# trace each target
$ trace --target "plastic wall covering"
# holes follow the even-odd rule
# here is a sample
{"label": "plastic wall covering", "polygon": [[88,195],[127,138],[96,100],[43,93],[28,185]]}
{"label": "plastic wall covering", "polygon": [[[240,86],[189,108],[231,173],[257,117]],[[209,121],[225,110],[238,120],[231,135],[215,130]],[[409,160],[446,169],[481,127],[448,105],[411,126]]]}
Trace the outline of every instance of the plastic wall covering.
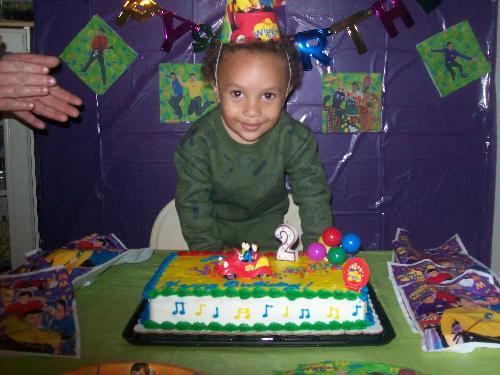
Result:
{"label": "plastic wall covering", "polygon": [[[436,247],[458,232],[471,254],[489,265],[491,255],[496,141],[494,76],[497,3],[490,0],[444,0],[436,10],[427,15],[415,0],[404,0],[416,25],[409,30],[397,19],[398,36],[390,39],[375,15],[357,26],[369,50],[360,56],[345,32],[328,39],[328,54],[335,62],[326,67],[313,60],[313,70],[305,73],[303,83],[288,102],[287,109],[292,115],[312,128],[318,140],[320,154],[333,194],[332,207],[335,225],[342,231],[354,231],[362,237],[363,249],[390,249],[397,226],[411,230],[417,248]],[[167,62],[200,63],[205,53],[193,54],[190,34],[185,34],[168,54],[160,50],[163,38],[161,17],[154,17],[145,23],[130,20],[121,28],[114,21],[124,1],[40,0],[35,2],[35,37],[37,53],[58,55],[95,14],[105,19],[138,54],[138,58],[104,95],[97,97],[63,64],[56,76],[60,84],[72,90],[84,99],[84,108],[80,120],[63,127],[51,125],[47,132],[38,134],[36,140],[40,232],[43,248],[49,249],[92,232],[115,233],[129,247],[147,247],[154,219],[163,206],[174,197],[176,179],[173,161],[174,149],[191,124],[170,125],[159,122],[158,64]],[[321,77],[326,72],[377,72],[383,74],[383,130],[378,133],[346,134],[321,134]],[[415,48],[416,44],[464,20],[468,20],[484,53],[492,66],[492,73],[444,98],[440,97]],[[287,34],[328,26],[370,6],[373,1],[331,0],[288,0],[286,7],[278,12],[279,21]],[[198,23],[220,24],[226,0],[157,0],[158,4]]]}

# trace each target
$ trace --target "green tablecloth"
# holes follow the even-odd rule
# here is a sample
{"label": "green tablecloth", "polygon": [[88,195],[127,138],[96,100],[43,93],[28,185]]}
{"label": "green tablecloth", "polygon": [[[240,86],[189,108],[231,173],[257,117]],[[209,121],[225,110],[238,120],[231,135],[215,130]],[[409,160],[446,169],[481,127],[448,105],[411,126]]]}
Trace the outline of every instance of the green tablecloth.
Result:
{"label": "green tablecloth", "polygon": [[166,252],[155,252],[148,262],[137,264],[126,264],[113,267],[97,277],[92,285],[77,290],[76,296],[81,338],[81,359],[28,356],[0,359],[0,374],[57,374],[64,370],[105,362],[140,361],[168,363],[196,369],[211,374],[269,374],[274,370],[294,369],[299,363],[310,363],[331,360],[382,362],[402,367],[409,367],[424,372],[446,374],[490,374],[500,372],[500,350],[481,348],[467,354],[449,353],[426,353],[421,350],[421,335],[412,333],[401,311],[388,277],[387,262],[390,258],[391,252],[362,252],[372,270],[371,282],[396,332],[396,337],[388,344],[379,346],[331,347],[174,347],[163,346],[157,347],[132,345],[122,338],[122,332],[140,301],[143,288],[166,256]]}

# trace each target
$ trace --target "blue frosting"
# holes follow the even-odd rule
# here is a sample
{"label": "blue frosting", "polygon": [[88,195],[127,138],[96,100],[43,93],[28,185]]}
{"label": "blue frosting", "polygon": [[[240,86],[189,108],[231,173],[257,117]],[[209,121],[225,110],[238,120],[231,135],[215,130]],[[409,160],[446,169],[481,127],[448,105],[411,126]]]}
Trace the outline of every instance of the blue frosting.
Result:
{"label": "blue frosting", "polygon": [[150,281],[146,284],[143,294],[143,299],[147,299],[150,291],[153,290],[161,277],[161,276],[165,270],[173,260],[177,257],[177,253],[172,253],[165,259]]}

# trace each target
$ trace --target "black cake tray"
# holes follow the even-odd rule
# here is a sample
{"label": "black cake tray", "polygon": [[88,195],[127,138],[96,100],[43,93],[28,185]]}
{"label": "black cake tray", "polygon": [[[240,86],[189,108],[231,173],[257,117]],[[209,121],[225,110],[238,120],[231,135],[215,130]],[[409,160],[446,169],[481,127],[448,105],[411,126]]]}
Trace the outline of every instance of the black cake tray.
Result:
{"label": "black cake tray", "polygon": [[374,334],[355,333],[351,334],[309,334],[297,335],[271,334],[242,334],[232,333],[228,334],[192,333],[181,332],[177,333],[148,333],[136,332],[134,328],[146,306],[146,300],[142,300],[124,330],[122,335],[130,344],[149,346],[270,346],[325,346],[384,345],[388,343],[395,337],[395,333],[388,317],[378,299],[372,286],[368,284],[369,293],[375,313],[378,317],[382,327],[382,332]]}

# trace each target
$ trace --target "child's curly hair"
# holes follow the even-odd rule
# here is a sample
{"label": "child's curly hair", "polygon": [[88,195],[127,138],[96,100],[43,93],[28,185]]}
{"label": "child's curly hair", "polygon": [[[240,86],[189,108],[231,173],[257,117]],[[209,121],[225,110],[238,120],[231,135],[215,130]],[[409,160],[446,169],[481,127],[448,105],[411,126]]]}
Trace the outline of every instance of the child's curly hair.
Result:
{"label": "child's curly hair", "polygon": [[269,40],[264,42],[260,40],[242,44],[234,43],[224,44],[221,50],[221,45],[220,41],[213,42],[209,47],[201,69],[202,75],[205,81],[211,83],[215,81],[215,72],[218,54],[220,49],[219,63],[220,67],[221,61],[229,54],[239,51],[259,52],[264,53],[275,54],[283,59],[285,66],[288,66],[287,53],[290,64],[291,74],[290,87],[297,88],[300,84],[303,71],[300,55],[292,40],[285,37],[278,41]]}

